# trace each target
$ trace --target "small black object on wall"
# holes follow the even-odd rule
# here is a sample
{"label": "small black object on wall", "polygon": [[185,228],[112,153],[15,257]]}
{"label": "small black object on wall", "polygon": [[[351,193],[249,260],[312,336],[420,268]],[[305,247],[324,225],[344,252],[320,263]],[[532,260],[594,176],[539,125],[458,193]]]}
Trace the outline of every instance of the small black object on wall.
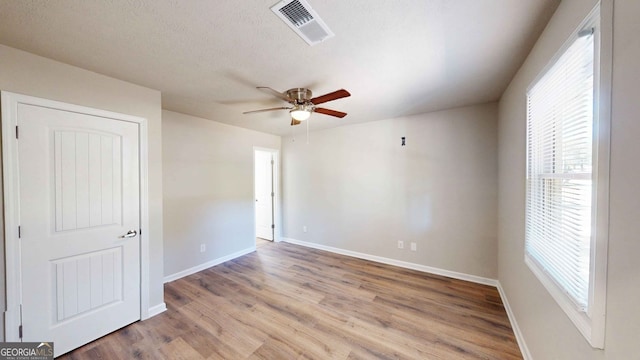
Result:
{"label": "small black object on wall", "polygon": [[406,137],[402,137],[401,139],[402,141],[401,145],[404,146],[406,145]]}

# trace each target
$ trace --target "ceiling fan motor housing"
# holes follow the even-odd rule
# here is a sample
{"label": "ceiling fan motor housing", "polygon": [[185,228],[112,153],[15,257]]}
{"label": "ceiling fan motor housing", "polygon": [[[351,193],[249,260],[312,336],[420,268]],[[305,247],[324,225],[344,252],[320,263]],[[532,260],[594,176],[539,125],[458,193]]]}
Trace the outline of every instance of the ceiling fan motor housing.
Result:
{"label": "ceiling fan motor housing", "polygon": [[293,88],[286,91],[286,96],[293,100],[294,100],[296,104],[301,105],[307,103],[312,97],[312,91],[308,89],[304,88]]}

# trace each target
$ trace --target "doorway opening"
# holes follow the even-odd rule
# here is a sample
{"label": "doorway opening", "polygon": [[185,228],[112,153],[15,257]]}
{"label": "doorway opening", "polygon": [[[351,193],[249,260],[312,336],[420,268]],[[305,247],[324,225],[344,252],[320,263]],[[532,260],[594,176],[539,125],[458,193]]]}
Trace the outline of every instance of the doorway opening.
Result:
{"label": "doorway opening", "polygon": [[278,151],[273,149],[258,148],[254,148],[254,192],[255,228],[256,246],[260,246],[266,241],[276,241],[277,187],[278,161]]}

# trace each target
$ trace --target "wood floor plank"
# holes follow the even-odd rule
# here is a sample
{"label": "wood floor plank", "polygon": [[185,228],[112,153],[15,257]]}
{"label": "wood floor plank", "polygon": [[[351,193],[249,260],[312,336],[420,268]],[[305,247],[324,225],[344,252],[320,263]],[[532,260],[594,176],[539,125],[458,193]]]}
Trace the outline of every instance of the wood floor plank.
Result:
{"label": "wood floor plank", "polygon": [[164,299],[167,306],[171,308],[178,308],[186,304],[187,304],[193,300],[188,294],[176,288],[176,282],[172,282],[174,283],[169,283],[165,285],[164,290]]}
{"label": "wood floor plank", "polygon": [[499,294],[495,288],[293,245],[263,241],[258,243],[257,251],[167,284],[165,290],[166,312],[148,320],[135,323],[61,357],[63,359],[328,359],[522,359]]}
{"label": "wood floor plank", "polygon": [[[298,352],[300,356],[313,359],[346,359],[350,350],[349,346],[340,339],[336,339],[333,335],[319,331],[313,327],[285,316],[279,312],[262,304],[259,304],[250,310],[251,317],[258,320],[258,326],[273,337],[280,339],[288,347]],[[307,311],[313,311],[310,307]]]}
{"label": "wood floor plank", "polygon": [[[242,265],[241,261],[232,260],[222,265],[221,270],[224,274],[235,281],[244,282],[251,288],[258,290],[264,289],[274,291],[300,301],[310,301],[316,303],[322,299],[322,295],[315,294],[314,292],[298,286],[290,284],[290,277],[294,274],[282,271],[275,273],[271,273],[269,268],[258,270],[252,267]],[[256,283],[256,279],[260,279],[260,283]]]}
{"label": "wood floor plank", "polygon": [[[209,338],[209,345],[214,349],[213,352],[218,354],[224,358],[245,358],[261,346],[268,337],[268,335],[253,327],[246,326],[231,315],[222,307],[210,308],[201,304],[192,303],[178,310],[179,313],[191,321],[200,325]],[[236,311],[231,309],[232,315]]]}
{"label": "wood floor plank", "polygon": [[204,359],[199,353],[188,344],[180,337],[164,345],[160,350],[162,354],[166,356],[167,359],[178,360],[195,360]]}

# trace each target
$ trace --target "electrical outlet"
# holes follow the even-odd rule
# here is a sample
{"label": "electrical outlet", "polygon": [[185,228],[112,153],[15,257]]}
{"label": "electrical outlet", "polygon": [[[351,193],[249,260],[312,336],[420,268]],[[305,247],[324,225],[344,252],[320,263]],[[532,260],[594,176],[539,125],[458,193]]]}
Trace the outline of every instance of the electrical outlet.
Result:
{"label": "electrical outlet", "polygon": [[304,224],[302,228],[304,233],[307,233],[307,226],[305,225]]}
{"label": "electrical outlet", "polygon": [[398,241],[398,245],[397,245],[399,249],[403,249],[404,247],[404,242],[402,241]]}
{"label": "electrical outlet", "polygon": [[417,251],[417,244],[414,242],[412,242],[411,245],[411,251]]}
{"label": "electrical outlet", "polygon": [[205,244],[201,244],[200,247],[200,251],[201,253],[206,251],[206,246]]}

